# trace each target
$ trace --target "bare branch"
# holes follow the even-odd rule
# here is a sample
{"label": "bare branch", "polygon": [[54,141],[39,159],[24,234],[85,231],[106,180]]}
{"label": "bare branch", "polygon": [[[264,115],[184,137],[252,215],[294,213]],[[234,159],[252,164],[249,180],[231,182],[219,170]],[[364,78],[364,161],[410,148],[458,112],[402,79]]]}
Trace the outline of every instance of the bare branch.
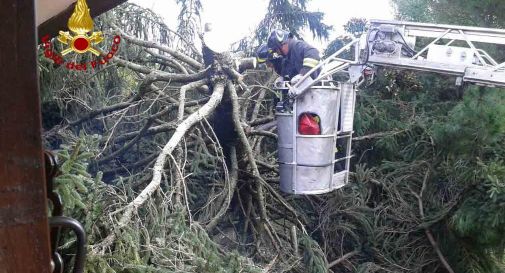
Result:
{"label": "bare branch", "polygon": [[351,139],[354,141],[358,141],[363,140],[376,138],[389,136],[393,136],[404,132],[407,130],[402,130],[398,131],[391,131],[375,133],[363,136],[355,137]]}
{"label": "bare branch", "polygon": [[140,140],[147,130],[152,123],[154,121],[151,119],[149,119],[143,127],[134,138],[134,139],[122,147],[118,150],[102,158],[97,161],[98,164],[101,164],[121,155],[122,154]]}
{"label": "bare branch", "polygon": [[257,135],[270,137],[276,139],[278,138],[277,134],[271,132],[260,130],[250,130],[252,131],[248,132],[248,135]]}
{"label": "bare branch", "polygon": [[185,100],[186,92],[190,90],[195,89],[204,85],[207,83],[207,79],[202,80],[190,83],[181,87],[180,92],[179,100],[178,119],[182,120],[184,113]]}
{"label": "bare branch", "polygon": [[[437,254],[438,257],[443,265],[449,273],[454,273],[454,271],[441,251],[431,231],[428,227],[425,227],[424,229],[427,237],[430,243],[434,249]],[[422,187],[419,194],[412,192],[415,197],[418,199],[419,212],[422,220],[425,218],[423,202],[422,200],[424,192],[426,188],[427,181],[429,174],[429,170],[427,170],[424,177],[422,185]]]}
{"label": "bare branch", "polygon": [[336,265],[337,265],[346,260],[349,259],[354,256],[360,253],[360,251],[358,250],[354,250],[333,261],[330,264],[329,262],[328,269],[329,269]]}
{"label": "bare branch", "polygon": [[118,31],[122,37],[132,43],[143,47],[150,48],[155,48],[161,51],[165,52],[186,63],[195,69],[199,70],[203,68],[202,64],[190,57],[174,49],[163,46],[151,41],[147,41],[141,40],[127,34],[119,28],[116,28],[116,31]]}
{"label": "bare branch", "polygon": [[232,103],[233,108],[232,111],[235,128],[238,133],[239,138],[243,145],[246,150],[246,153],[256,181],[255,185],[256,187],[256,195],[260,211],[260,216],[262,221],[266,221],[267,215],[262,184],[262,179],[258,169],[252,149],[248,141],[244,130],[240,121],[240,110],[238,100],[238,96],[234,86],[230,81],[227,85],[227,89],[229,93]]}
{"label": "bare branch", "polygon": [[104,253],[105,249],[109,247],[114,241],[118,233],[122,229],[130,222],[134,212],[145,203],[145,202],[160,185],[164,166],[168,155],[172,153],[173,149],[176,147],[183,137],[191,127],[209,115],[218,105],[222,98],[224,90],[224,84],[220,82],[215,85],[214,91],[209,102],[200,108],[199,110],[192,114],[178,126],[175,132],[172,136],[159,155],[153,169],[153,176],[151,181],[135,199],[127,205],[124,213],[117,225],[116,232],[110,234],[100,243],[94,246],[92,251],[95,255],[100,253]]}
{"label": "bare branch", "polygon": [[238,166],[237,159],[236,150],[235,146],[231,146],[230,149],[231,172],[230,175],[230,184],[228,188],[229,190],[223,203],[219,211],[215,217],[206,225],[206,230],[211,231],[218,223],[218,222],[226,212],[228,210],[232,197],[233,196],[238,179]]}

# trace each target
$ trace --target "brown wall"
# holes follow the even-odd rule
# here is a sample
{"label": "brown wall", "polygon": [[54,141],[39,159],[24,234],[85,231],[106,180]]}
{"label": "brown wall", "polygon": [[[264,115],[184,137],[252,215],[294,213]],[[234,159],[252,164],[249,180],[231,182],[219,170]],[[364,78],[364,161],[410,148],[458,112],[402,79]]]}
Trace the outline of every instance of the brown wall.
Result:
{"label": "brown wall", "polygon": [[41,125],[35,45],[35,38],[34,5],[33,0],[0,0],[0,7],[0,94],[0,273],[48,273],[50,260],[45,187],[41,141]]}

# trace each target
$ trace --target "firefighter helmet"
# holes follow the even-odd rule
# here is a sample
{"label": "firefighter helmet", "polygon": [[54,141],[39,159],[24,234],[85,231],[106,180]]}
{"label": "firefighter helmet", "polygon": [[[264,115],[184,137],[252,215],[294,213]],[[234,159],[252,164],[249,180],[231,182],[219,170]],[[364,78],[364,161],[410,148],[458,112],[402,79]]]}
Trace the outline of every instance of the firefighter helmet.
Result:
{"label": "firefighter helmet", "polygon": [[276,51],[281,49],[282,44],[286,43],[287,39],[291,37],[289,32],[283,30],[277,29],[272,31],[268,39],[267,45],[269,49],[270,49],[275,52]]}
{"label": "firefighter helmet", "polygon": [[258,63],[264,63],[272,58],[272,53],[268,48],[266,44],[261,44],[263,45],[259,46],[256,52],[256,58]]}

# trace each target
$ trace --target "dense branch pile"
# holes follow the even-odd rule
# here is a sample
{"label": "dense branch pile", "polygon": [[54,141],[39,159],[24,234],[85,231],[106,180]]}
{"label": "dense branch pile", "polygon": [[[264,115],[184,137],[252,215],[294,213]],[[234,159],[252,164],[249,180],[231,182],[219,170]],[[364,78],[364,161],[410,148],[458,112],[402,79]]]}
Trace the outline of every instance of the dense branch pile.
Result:
{"label": "dense branch pile", "polygon": [[[295,261],[301,259],[296,252],[277,253],[291,246],[291,239],[286,231],[294,230],[293,236],[303,236],[305,222],[291,205],[278,192],[276,184],[275,149],[273,145],[276,137],[270,124],[273,119],[270,90],[266,87],[271,77],[267,71],[256,71],[244,78],[234,70],[234,62],[228,54],[214,54],[212,63],[204,64],[199,52],[179,50],[176,44],[185,42],[164,26],[155,15],[132,5],[126,5],[112,13],[102,17],[100,22],[106,33],[119,34],[123,41],[120,51],[106,68],[89,74],[74,74],[60,83],[54,79],[68,73],[60,68],[46,67],[50,72],[43,75],[42,80],[60,107],[65,107],[65,122],[44,133],[49,144],[93,142],[83,146],[94,155],[88,169],[107,182],[106,192],[95,192],[108,201],[100,205],[101,214],[92,219],[90,249],[97,267],[108,256],[125,259],[124,239],[134,236],[140,245],[128,244],[127,248],[134,247],[137,251],[160,255],[160,251],[149,246],[159,237],[174,236],[169,224],[165,232],[151,225],[151,221],[171,221],[176,216],[179,225],[187,227],[190,234],[205,234],[204,239],[217,250],[218,259],[227,259],[228,250],[239,249],[253,253],[267,264],[275,256],[282,255],[275,265],[287,262],[291,268],[299,266]],[[187,270],[196,266],[194,261],[183,258],[183,262],[164,267],[173,270]],[[206,234],[228,242],[221,251],[210,240]],[[130,30],[132,22],[123,20],[134,17],[143,29]],[[152,207],[164,210],[163,220],[152,214]],[[117,261],[108,266],[115,271],[124,265]],[[166,240],[161,248],[173,249],[173,241]],[[172,263],[172,257],[165,257],[166,262]],[[185,247],[193,247],[184,242],[178,242]],[[231,137],[238,140],[223,143]],[[84,212],[89,216],[90,212],[85,205]],[[145,266],[157,266],[146,261]],[[188,252],[198,256],[194,249]],[[185,48],[195,47],[186,43]],[[275,210],[276,216],[272,215],[271,209]],[[288,217],[279,219],[279,214]]]}
{"label": "dense branch pile", "polygon": [[[58,180],[58,190],[66,203],[67,213],[85,223],[89,239],[87,272],[328,272],[463,272],[461,268],[470,263],[496,265],[502,254],[504,242],[496,237],[505,218],[499,216],[486,228],[479,252],[469,248],[476,239],[474,232],[483,227],[469,224],[467,219],[476,216],[465,211],[477,203],[488,205],[489,214],[499,206],[505,193],[501,178],[505,175],[499,159],[505,152],[501,147],[505,130],[499,119],[491,117],[505,111],[499,102],[505,101],[500,93],[471,90],[462,103],[460,90],[437,86],[423,86],[423,82],[440,83],[438,78],[419,79],[408,72],[385,71],[376,83],[360,93],[357,107],[354,170],[351,184],[341,190],[321,196],[295,196],[281,194],[279,190],[273,103],[276,93],[269,88],[275,76],[269,70],[249,70],[241,76],[234,68],[233,57],[228,53],[208,55],[210,49],[198,50],[188,35],[197,31],[175,32],[167,28],[156,14],[132,4],[126,4],[103,16],[98,21],[101,28],[110,38],[119,33],[123,40],[120,51],[107,66],[95,71],[71,72],[54,66],[41,57],[41,85],[43,89],[45,137],[48,148],[60,149],[63,175]],[[62,250],[71,253],[75,242],[69,238]],[[193,14],[200,1],[190,3],[188,10]],[[462,127],[466,134],[458,142],[454,140]],[[464,148],[473,141],[481,148],[475,149]],[[470,115],[480,111],[485,113],[479,119]],[[495,201],[489,201],[487,192],[494,192]],[[451,251],[456,245],[460,252]]]}

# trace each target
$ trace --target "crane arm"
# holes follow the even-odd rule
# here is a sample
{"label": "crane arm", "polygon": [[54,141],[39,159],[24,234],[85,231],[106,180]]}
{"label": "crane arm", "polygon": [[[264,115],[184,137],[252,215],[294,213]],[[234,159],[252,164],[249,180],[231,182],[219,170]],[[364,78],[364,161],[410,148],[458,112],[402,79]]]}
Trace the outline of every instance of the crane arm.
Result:
{"label": "crane arm", "polygon": [[[347,75],[350,83],[359,83],[362,79],[363,71],[368,68],[385,67],[431,72],[444,75],[451,75],[456,77],[456,84],[468,83],[494,87],[505,87],[505,62],[499,62],[484,50],[485,45],[505,45],[505,30],[500,29],[471,27],[452,25],[418,23],[397,21],[371,20],[369,24],[369,30],[359,38],[355,39],[345,46],[324,60],[293,86],[290,92],[299,95],[314,84],[335,74],[342,73]],[[312,80],[308,75],[319,68],[323,69],[317,79]]]}

